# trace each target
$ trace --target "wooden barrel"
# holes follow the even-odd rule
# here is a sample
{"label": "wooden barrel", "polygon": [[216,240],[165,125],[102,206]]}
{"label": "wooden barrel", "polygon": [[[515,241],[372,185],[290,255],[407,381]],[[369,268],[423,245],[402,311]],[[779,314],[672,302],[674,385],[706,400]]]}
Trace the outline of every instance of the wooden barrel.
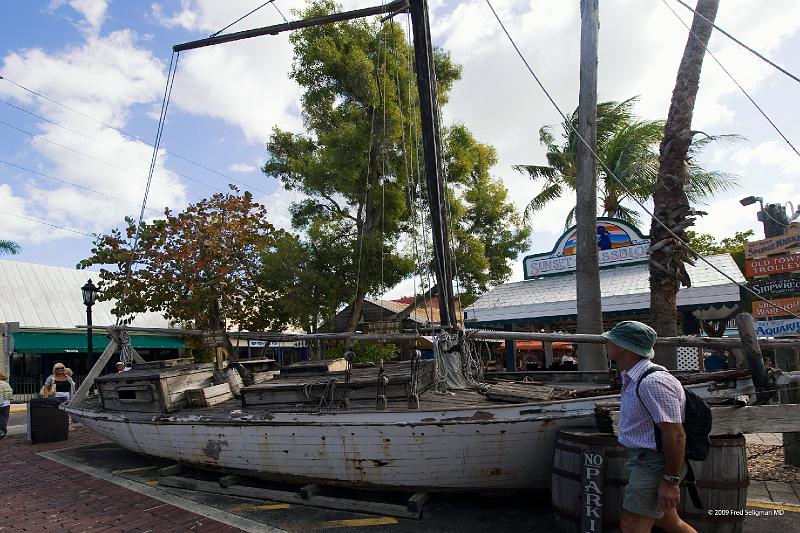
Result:
{"label": "wooden barrel", "polygon": [[[576,533],[582,531],[582,520],[585,515],[600,519],[603,533],[618,532],[622,509],[622,500],[627,478],[625,467],[626,455],[625,448],[620,445],[614,435],[606,433],[598,433],[592,428],[567,428],[559,431],[556,438],[551,476],[551,498],[557,526],[561,532]],[[583,490],[586,470],[595,466],[591,460],[592,465],[587,464],[586,453],[603,455],[602,507],[598,509],[596,504],[588,509]],[[597,502],[596,498],[591,495],[588,503]]]}
{"label": "wooden barrel", "polygon": [[[596,432],[591,428],[569,428],[560,430],[556,438],[551,478],[551,498],[557,526],[562,533],[582,532],[582,520],[585,515],[600,516],[603,533],[618,532],[627,475],[625,468],[626,452],[614,435]],[[749,479],[747,468],[745,440],[742,436],[711,437],[712,444],[707,461],[692,463],[700,496],[704,509],[698,509],[693,506],[686,491],[682,487],[679,514],[700,533],[738,533],[742,531]],[[585,492],[587,468],[592,468],[586,458],[587,454],[603,454],[602,506],[586,504],[598,501],[591,492]]]}
{"label": "wooden barrel", "polygon": [[743,531],[744,513],[747,497],[747,488],[749,484],[745,439],[742,435],[711,437],[712,444],[708,458],[701,462],[691,462],[697,481],[698,490],[704,509],[698,509],[694,507],[685,488],[681,489],[681,499],[678,509],[682,518],[701,533],[739,533]]}

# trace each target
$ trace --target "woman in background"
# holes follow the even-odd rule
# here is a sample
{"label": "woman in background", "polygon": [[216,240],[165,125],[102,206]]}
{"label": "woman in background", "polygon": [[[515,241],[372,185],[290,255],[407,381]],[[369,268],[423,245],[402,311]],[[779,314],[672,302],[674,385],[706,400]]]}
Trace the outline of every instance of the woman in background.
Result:
{"label": "woman in background", "polygon": [[47,396],[63,397],[70,400],[75,391],[74,383],[71,377],[67,375],[64,363],[56,363],[53,368],[53,374],[47,378],[43,390],[49,391]]}
{"label": "woman in background", "polygon": [[4,438],[7,433],[7,426],[9,418],[11,400],[13,400],[13,391],[8,381],[8,376],[3,373],[0,373],[0,439]]}

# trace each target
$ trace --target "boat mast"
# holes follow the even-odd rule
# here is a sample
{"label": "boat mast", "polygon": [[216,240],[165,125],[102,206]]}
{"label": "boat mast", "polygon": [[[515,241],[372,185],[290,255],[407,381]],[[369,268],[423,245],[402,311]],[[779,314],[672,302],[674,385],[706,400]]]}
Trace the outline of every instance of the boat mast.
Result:
{"label": "boat mast", "polygon": [[265,35],[274,35],[287,31],[385,13],[394,14],[410,9],[419,97],[424,160],[428,199],[430,209],[441,325],[442,329],[450,329],[457,326],[452,280],[446,201],[446,190],[443,178],[442,145],[440,133],[433,49],[431,43],[427,0],[396,0],[381,6],[333,14],[206,38],[174,46],[173,51],[178,52]]}
{"label": "boat mast", "polygon": [[424,161],[428,200],[430,212],[440,315],[441,328],[449,329],[457,326],[456,322],[449,243],[446,202],[446,190],[443,179],[442,145],[440,133],[433,49],[431,44],[427,0],[410,0],[409,3],[413,33],[413,44],[415,56],[423,146]]}

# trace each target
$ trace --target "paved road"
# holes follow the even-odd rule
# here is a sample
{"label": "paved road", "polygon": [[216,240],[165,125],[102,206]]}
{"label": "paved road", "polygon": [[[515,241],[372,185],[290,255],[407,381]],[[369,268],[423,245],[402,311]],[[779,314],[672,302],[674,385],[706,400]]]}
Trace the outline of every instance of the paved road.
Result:
{"label": "paved road", "polygon": [[[390,533],[432,532],[457,533],[556,532],[547,493],[436,496],[427,507],[424,519],[419,521],[351,512],[335,511],[304,506],[187,491],[158,485],[157,469],[165,463],[129,452],[102,440],[84,428],[75,428],[68,441],[34,446],[27,443],[23,434],[2,440],[5,488],[0,493],[0,532],[34,531],[103,532],[123,531],[160,532],[196,530],[205,532],[254,531],[276,532],[327,531]],[[800,531],[800,508],[749,507],[743,531],[751,532]]]}

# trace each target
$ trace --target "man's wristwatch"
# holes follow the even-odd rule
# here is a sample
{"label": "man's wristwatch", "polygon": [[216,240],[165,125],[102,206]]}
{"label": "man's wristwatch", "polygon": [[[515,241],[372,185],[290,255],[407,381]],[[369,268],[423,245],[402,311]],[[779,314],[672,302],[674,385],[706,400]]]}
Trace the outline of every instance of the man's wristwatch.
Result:
{"label": "man's wristwatch", "polygon": [[681,478],[677,476],[673,476],[667,475],[666,474],[662,476],[662,479],[667,482],[674,484],[678,484],[681,482]]}

